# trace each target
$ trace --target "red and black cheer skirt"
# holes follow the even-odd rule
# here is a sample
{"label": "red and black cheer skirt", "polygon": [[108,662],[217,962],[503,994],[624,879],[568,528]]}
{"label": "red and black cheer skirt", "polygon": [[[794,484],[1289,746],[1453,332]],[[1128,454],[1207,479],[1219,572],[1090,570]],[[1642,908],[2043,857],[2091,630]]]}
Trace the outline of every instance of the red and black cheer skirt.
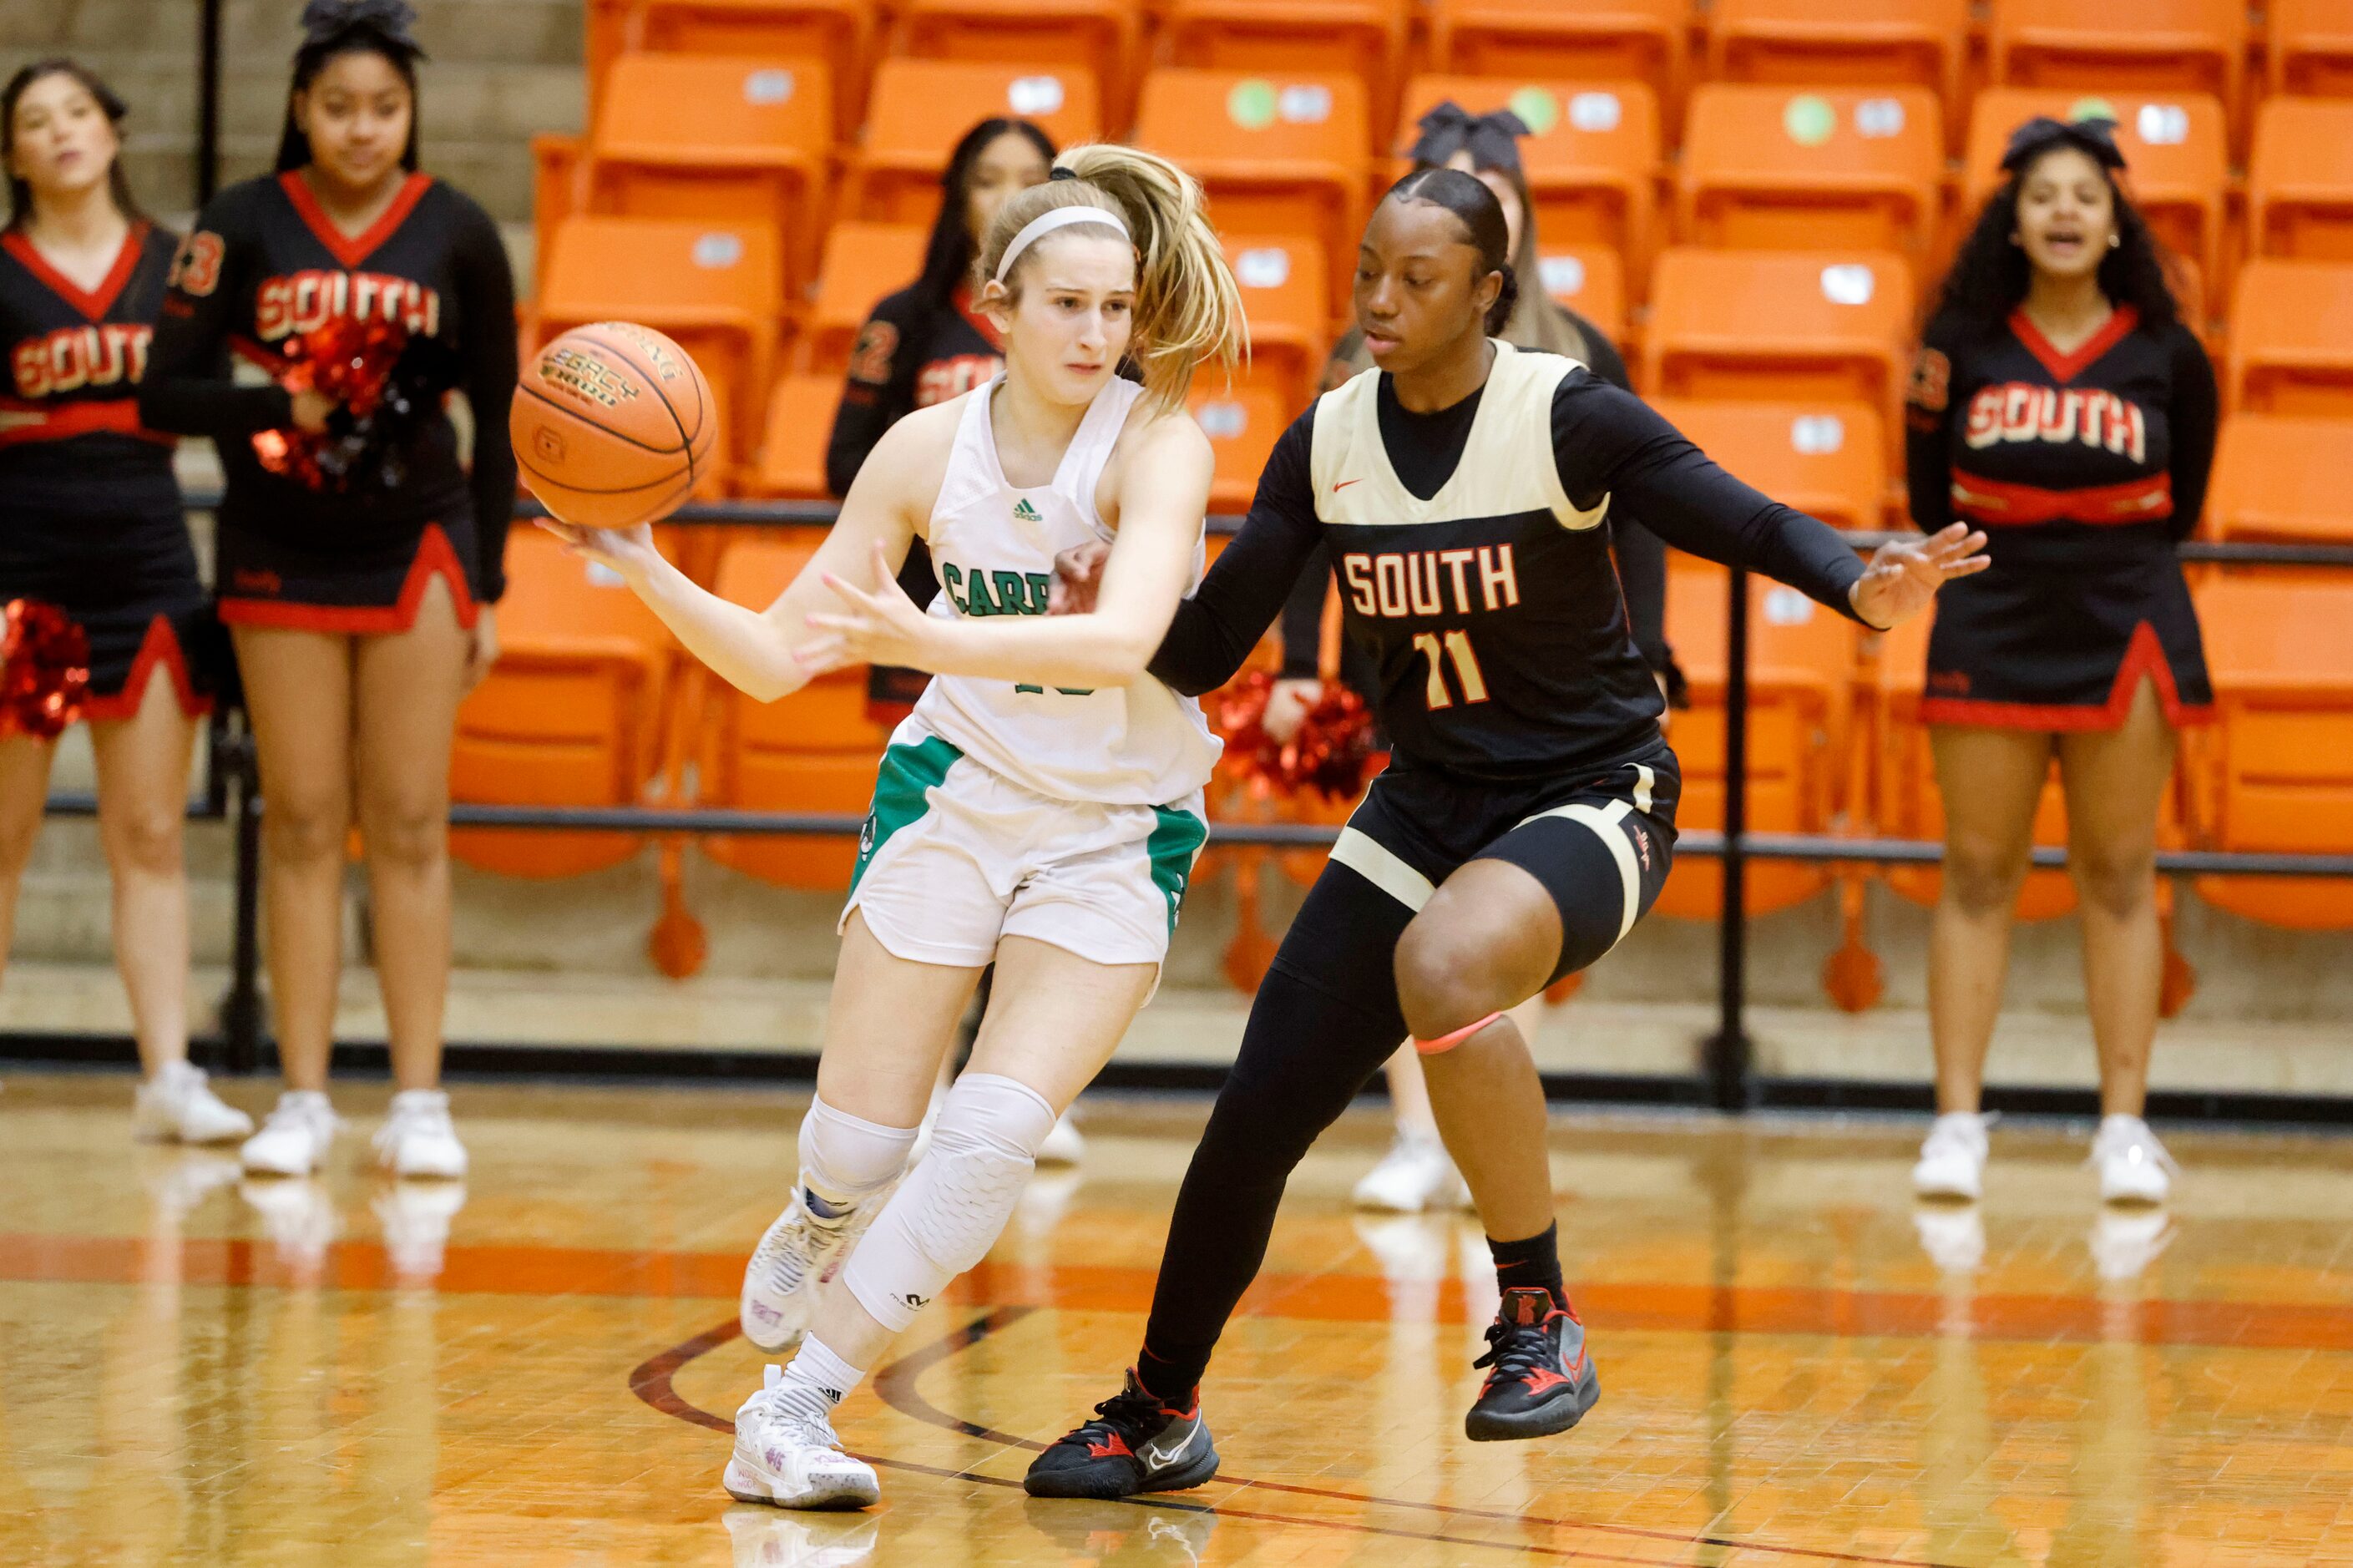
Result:
{"label": "red and black cheer skirt", "polygon": [[201,584],[185,527],[175,510],[169,518],[127,529],[93,526],[88,519],[10,518],[5,543],[0,543],[0,602],[23,599],[54,605],[80,628],[89,645],[89,683],[80,716],[95,721],[126,721],[137,713],[153,679],[167,679],[183,713],[193,718],[211,710],[224,651],[209,596]]}
{"label": "red and black cheer skirt", "polygon": [[404,527],[359,529],[322,541],[296,540],[224,515],[218,524],[216,573],[219,619],[229,625],[357,635],[388,635],[412,627],[430,580],[438,575],[447,584],[460,626],[472,627],[480,601],[476,530],[469,509],[454,506],[439,520]]}
{"label": "red and black cheer skirt", "polygon": [[2176,726],[2211,721],[2213,698],[2197,617],[2169,533],[2161,524],[2098,528],[2062,522],[2018,531],[1993,530],[1988,571],[1947,584],[1939,592],[1920,715],[1924,722],[2058,731],[2120,729],[2144,678],[2152,682],[2168,722]]}

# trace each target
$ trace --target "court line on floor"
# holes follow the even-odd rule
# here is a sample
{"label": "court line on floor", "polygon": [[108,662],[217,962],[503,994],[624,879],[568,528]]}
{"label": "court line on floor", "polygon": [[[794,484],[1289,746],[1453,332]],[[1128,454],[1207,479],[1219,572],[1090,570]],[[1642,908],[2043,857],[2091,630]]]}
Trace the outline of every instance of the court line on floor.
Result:
{"label": "court line on floor", "polygon": [[[1952,1568],[1928,1560],[1884,1557],[1560,1519],[1369,1495],[1219,1475],[1213,1483],[1230,1488],[1235,1495],[1252,1489],[1454,1517],[1823,1562],[1864,1564],[1873,1568]],[[955,1416],[928,1402],[915,1385],[922,1373],[985,1339],[1001,1333],[1039,1309],[1027,1304],[1000,1305],[877,1371],[874,1390],[893,1410],[920,1422],[1007,1447],[1039,1452],[1047,1445]],[[1658,1568],[1657,1560],[1557,1547],[1398,1530],[1346,1521],[1280,1515],[1234,1508],[1228,1502],[1193,1503],[1132,1498],[1114,1500],[1133,1506],[1204,1513],[1258,1521],[1341,1530],[1421,1542],[1526,1552],[1568,1560],[1642,1564]],[[628,1374],[629,1391],[658,1412],[732,1435],[733,1421],[696,1407],[674,1390],[674,1373],[699,1357],[739,1336],[741,1328],[731,1320],[649,1358]],[[858,1458],[880,1467],[1015,1489],[1020,1483],[967,1469],[959,1471],[860,1453]]]}
{"label": "court line on floor", "polygon": [[[2002,1294],[1959,1296],[1773,1286],[1600,1281],[1573,1286],[1582,1317],[1594,1329],[2093,1343],[2353,1352],[2353,1307],[2319,1303]],[[238,1238],[150,1242],[142,1237],[0,1234],[0,1282],[134,1283],[165,1278],[185,1285],[322,1287],[351,1290],[430,1287],[443,1293],[731,1300],[739,1293],[742,1253],[607,1249],[499,1244],[449,1244],[437,1280],[402,1278],[377,1242],[341,1241],[314,1258],[289,1260],[265,1242]],[[1393,1281],[1374,1274],[1262,1274],[1237,1309],[1243,1315],[1304,1321],[1456,1324],[1470,1321],[1460,1279]],[[1035,1265],[989,1260],[957,1280],[945,1299],[976,1308],[1016,1304],[1068,1310],[1145,1311],[1155,1276],[1145,1268],[1072,1264]]]}

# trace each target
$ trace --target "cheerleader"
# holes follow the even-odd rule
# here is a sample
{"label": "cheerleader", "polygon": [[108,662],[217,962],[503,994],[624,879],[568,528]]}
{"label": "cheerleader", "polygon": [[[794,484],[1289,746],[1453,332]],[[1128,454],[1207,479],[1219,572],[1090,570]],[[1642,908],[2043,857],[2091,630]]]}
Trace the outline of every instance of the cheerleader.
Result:
{"label": "cheerleader", "polygon": [[[518,376],[512,279],[495,225],[471,199],[417,170],[417,46],[402,0],[313,0],[306,8],[276,174],[231,186],[208,205],[177,260],[140,407],[155,426],[214,438],[227,479],[217,524],[219,616],[231,629],[258,745],[265,807],[267,958],[286,1093],[242,1155],[248,1172],[301,1176],[321,1166],[338,1125],[325,1094],[341,960],[339,921],[346,837],[356,816],[369,871],[375,942],[397,1089],[375,1150],[397,1175],[458,1177],[467,1163],[438,1083],[449,950],[447,784],[456,707],[496,657],[494,616],[515,476],[502,422]],[[313,384],[310,351],[331,341],[399,357],[382,405],[363,416]],[[470,474],[442,403],[447,390],[463,391],[480,428]],[[269,384],[232,384],[231,353],[273,377]]]}
{"label": "cheerleader", "polygon": [[1921,1194],[1976,1199],[1989,1145],[1978,1100],[2039,796],[2054,757],[2067,797],[2069,870],[2080,891],[2086,999],[2100,1065],[2103,1119],[2092,1153],[2105,1200],[2154,1203],[2167,1195],[2174,1163],[2142,1119],[2164,957],[2153,874],[2159,802],[2172,773],[2178,727],[2209,719],[2212,700],[2197,619],[2174,547],[2199,519],[2216,440],[2217,387],[2205,351],[2178,316],[2159,247],[2115,178],[2125,164],[2104,119],[2067,123],[2038,117],[2015,132],[2001,164],[2010,179],[1988,203],[1947,279],[1908,389],[1907,474],[1914,521],[1931,532],[1959,517],[1987,530],[1992,567],[1947,595],[1931,633],[1924,702],[1947,818],[1944,877],[1930,938],[1929,992],[1939,1111],[1913,1176]]}
{"label": "cheerleader", "polygon": [[[209,685],[195,657],[211,620],[172,470],[173,439],[142,426],[135,400],[176,238],[139,216],[118,163],[125,104],[80,65],[55,58],[25,67],[0,91],[0,161],[5,163],[11,205],[0,243],[0,334],[8,351],[9,384],[0,395],[0,599],[11,604],[12,659],[87,670],[79,713],[91,721],[101,837],[112,880],[112,943],[132,1010],[143,1077],[133,1116],[141,1135],[209,1142],[249,1134],[250,1120],[215,1097],[186,1056],[189,935],[182,834],[195,723],[210,706]],[[0,955],[6,953],[20,880],[41,822],[56,733],[71,713],[71,694],[45,690],[47,715],[20,712],[19,669],[9,670],[10,710],[0,717]]]}

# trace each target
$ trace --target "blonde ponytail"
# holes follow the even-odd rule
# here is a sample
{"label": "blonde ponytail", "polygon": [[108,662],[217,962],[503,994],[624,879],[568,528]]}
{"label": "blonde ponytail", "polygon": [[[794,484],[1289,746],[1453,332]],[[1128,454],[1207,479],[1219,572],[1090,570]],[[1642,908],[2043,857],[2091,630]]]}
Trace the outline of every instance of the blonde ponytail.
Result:
{"label": "blonde ponytail", "polygon": [[[992,279],[1007,247],[1020,231],[1043,214],[1061,207],[1089,205],[1119,215],[1140,254],[1131,353],[1142,367],[1146,394],[1162,412],[1182,407],[1197,365],[1214,361],[1230,374],[1248,353],[1247,328],[1235,279],[1204,214],[1205,198],[1198,182],[1166,159],[1125,146],[1097,143],[1071,148],[1057,160],[1057,169],[1069,174],[1015,194],[1002,205],[976,258],[975,290]],[[1026,254],[1017,258],[1006,288],[1014,295]]]}

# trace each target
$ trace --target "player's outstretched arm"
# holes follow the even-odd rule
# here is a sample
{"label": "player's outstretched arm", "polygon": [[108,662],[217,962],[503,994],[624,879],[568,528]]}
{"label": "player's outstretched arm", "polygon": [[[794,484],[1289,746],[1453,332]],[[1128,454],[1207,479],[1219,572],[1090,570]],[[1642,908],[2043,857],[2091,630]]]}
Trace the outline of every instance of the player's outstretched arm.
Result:
{"label": "player's outstretched arm", "polygon": [[733,604],[699,586],[659,553],[648,527],[604,531],[543,521],[576,554],[613,569],[664,622],[693,655],[738,689],[762,701],[773,701],[799,689],[823,669],[796,657],[796,650],[811,641],[809,616],[835,601],[826,579],[865,581],[870,571],[895,593],[894,576],[913,536],[913,516],[929,513],[944,453],[936,438],[939,421],[918,416],[887,432],[856,481],[823,545],[781,596],[764,612]]}

